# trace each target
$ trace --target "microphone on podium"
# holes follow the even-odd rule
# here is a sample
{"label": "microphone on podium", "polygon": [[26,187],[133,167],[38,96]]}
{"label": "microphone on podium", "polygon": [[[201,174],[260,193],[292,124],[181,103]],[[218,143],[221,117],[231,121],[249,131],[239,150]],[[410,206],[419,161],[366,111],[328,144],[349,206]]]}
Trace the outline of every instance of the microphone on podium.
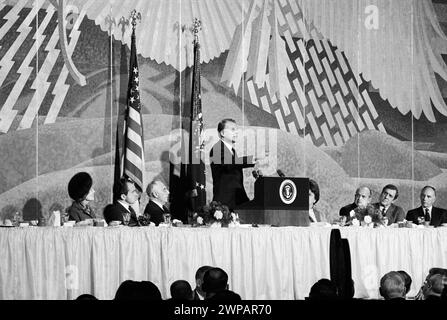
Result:
{"label": "microphone on podium", "polygon": [[281,177],[285,177],[285,174],[281,171],[283,170],[277,169],[277,171],[276,171],[280,178]]}
{"label": "microphone on podium", "polygon": [[253,170],[252,173],[253,177],[256,179],[260,178],[259,177],[259,174],[257,170]]}
{"label": "microphone on podium", "polygon": [[253,170],[252,173],[253,177],[256,179],[260,178],[258,177],[263,177],[263,175],[262,171],[258,169],[259,170]]}

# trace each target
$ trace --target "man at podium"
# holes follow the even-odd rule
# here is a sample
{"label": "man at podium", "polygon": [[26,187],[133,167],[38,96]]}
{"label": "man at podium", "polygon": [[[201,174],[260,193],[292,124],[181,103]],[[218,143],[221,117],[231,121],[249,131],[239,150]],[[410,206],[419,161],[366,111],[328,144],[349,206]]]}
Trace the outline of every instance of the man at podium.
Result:
{"label": "man at podium", "polygon": [[210,152],[210,165],[212,173],[213,183],[213,201],[218,201],[227,206],[232,210],[238,205],[249,201],[243,183],[243,168],[254,167],[259,162],[251,156],[247,156],[239,157],[234,147],[238,134],[238,129],[235,120],[227,118],[220,121],[217,128],[218,133],[220,140],[213,147]]}

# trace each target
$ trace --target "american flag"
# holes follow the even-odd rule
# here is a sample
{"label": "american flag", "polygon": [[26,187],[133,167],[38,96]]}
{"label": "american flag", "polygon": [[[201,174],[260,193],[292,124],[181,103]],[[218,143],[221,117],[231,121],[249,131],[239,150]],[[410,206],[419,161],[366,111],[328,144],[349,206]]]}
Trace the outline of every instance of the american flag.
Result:
{"label": "american flag", "polygon": [[191,209],[195,212],[201,207],[206,204],[206,192],[205,188],[206,184],[205,172],[204,155],[203,124],[203,119],[201,99],[201,88],[200,53],[200,45],[198,39],[198,30],[200,27],[200,21],[196,20],[194,24],[194,31],[195,35],[194,42],[194,55],[193,78],[192,92],[191,115],[189,147],[189,166],[188,171],[189,193],[191,196]]}
{"label": "american flag", "polygon": [[144,161],[144,145],[140,98],[139,83],[139,71],[136,51],[135,28],[134,28],[132,33],[131,42],[131,49],[129,69],[129,77],[127,97],[127,106],[125,127],[123,165],[123,175],[132,179],[139,188],[143,191]]}

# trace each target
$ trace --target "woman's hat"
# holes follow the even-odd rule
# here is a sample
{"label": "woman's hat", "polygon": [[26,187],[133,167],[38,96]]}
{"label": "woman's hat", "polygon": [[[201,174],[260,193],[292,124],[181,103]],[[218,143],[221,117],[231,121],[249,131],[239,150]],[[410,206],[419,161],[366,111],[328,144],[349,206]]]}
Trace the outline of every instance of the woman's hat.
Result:
{"label": "woman's hat", "polygon": [[76,201],[82,200],[86,197],[89,192],[91,187],[92,187],[92,179],[90,175],[88,173],[84,172],[79,172],[72,177],[68,184],[68,193],[70,197],[71,198]]}

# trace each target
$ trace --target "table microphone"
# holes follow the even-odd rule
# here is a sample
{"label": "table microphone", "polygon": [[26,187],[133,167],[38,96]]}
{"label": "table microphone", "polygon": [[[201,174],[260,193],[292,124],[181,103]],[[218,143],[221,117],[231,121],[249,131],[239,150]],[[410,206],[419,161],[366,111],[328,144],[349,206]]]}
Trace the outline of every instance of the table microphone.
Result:
{"label": "table microphone", "polygon": [[277,171],[276,171],[279,176],[281,177],[285,177],[285,174],[281,171],[283,170],[277,169]]}

